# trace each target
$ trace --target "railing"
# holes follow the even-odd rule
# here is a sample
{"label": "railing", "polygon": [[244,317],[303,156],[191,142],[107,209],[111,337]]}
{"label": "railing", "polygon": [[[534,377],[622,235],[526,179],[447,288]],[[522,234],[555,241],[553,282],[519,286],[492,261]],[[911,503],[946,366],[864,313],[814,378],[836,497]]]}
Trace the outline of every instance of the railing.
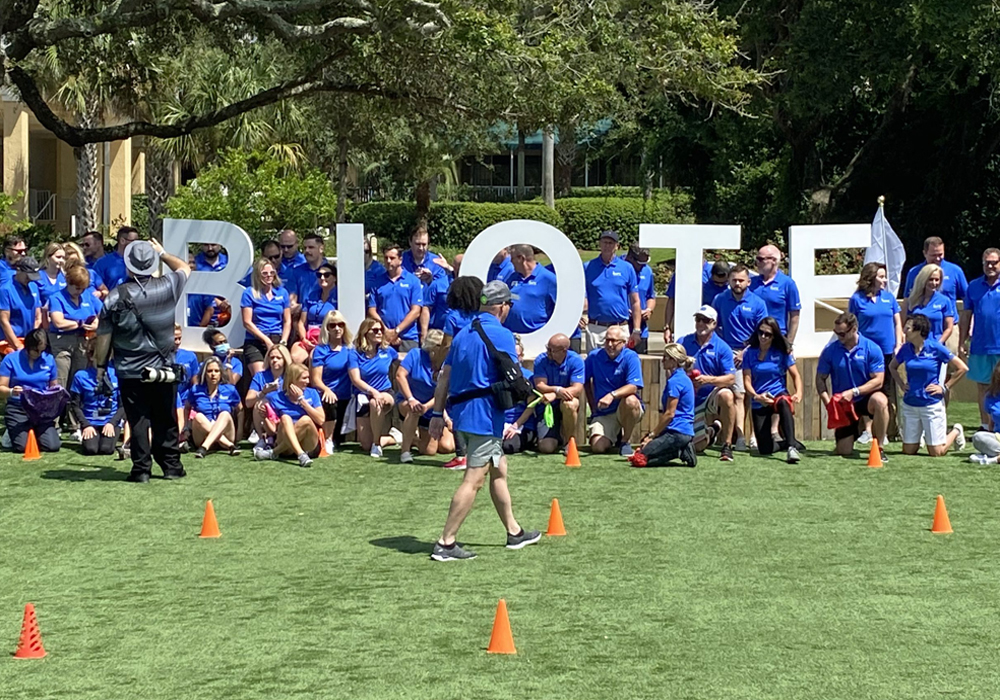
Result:
{"label": "railing", "polygon": [[56,219],[56,195],[52,192],[48,190],[29,190],[29,215],[33,221],[43,220],[44,221],[51,221]]}

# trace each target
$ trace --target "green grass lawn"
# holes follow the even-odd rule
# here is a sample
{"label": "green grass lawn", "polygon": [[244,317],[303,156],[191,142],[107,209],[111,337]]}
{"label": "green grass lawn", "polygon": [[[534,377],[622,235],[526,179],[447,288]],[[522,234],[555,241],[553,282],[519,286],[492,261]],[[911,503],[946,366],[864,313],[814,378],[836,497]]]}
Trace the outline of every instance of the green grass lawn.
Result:
{"label": "green grass lawn", "polygon": [[[832,458],[817,442],[800,465],[742,454],[732,466],[707,457],[694,469],[632,470],[622,460],[584,455],[582,469],[566,469],[559,458],[515,457],[511,465],[515,510],[525,526],[545,529],[551,498],[559,497],[569,536],[511,553],[485,492],[459,537],[480,555],[472,562],[437,564],[427,558],[460,475],[433,468],[439,458],[404,466],[355,454],[339,454],[306,471],[288,463],[254,463],[248,456],[186,459],[189,479],[138,486],[123,482],[123,463],[83,458],[68,450],[29,464],[4,454],[0,465],[0,698],[428,698],[996,698],[1000,681],[1000,568],[997,563],[1000,522],[996,516],[997,469],[974,466],[957,455],[935,460],[902,457],[892,444],[885,469],[868,469],[862,459]],[[48,656],[42,661],[11,660],[26,602],[35,603]],[[518,656],[496,657],[485,654],[497,600],[507,598]],[[944,536],[929,533],[936,496],[945,494],[955,534]],[[206,499],[213,498],[223,536],[218,541],[197,538]],[[952,408],[971,424],[972,406]]]}

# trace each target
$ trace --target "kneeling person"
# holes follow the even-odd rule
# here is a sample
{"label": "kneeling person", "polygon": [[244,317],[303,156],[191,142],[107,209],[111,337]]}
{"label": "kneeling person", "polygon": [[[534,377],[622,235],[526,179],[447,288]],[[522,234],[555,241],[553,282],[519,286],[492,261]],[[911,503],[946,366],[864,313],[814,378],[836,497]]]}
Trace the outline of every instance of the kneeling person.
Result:
{"label": "kneeling person", "polygon": [[580,397],[583,392],[585,379],[584,359],[570,349],[571,340],[564,334],[555,334],[547,343],[546,352],[537,356],[534,363],[533,382],[535,389],[542,394],[542,402],[552,407],[552,427],[548,426],[544,420],[538,423],[538,449],[540,453],[551,454],[568,443],[570,438],[575,437],[580,405]]}
{"label": "kneeling person", "polygon": [[[537,419],[536,408],[528,408],[528,402],[534,399],[522,402],[505,411],[503,439],[503,450],[505,454],[521,453],[535,446],[537,437]],[[523,345],[519,336],[515,334],[515,344],[520,368],[525,379],[530,386],[532,379],[532,372],[523,366]]]}
{"label": "kneeling person", "polygon": [[635,467],[655,467],[666,466],[672,459],[679,459],[684,466],[693,467],[698,463],[692,444],[694,433],[694,412],[695,396],[693,384],[687,373],[693,366],[694,362],[679,343],[670,343],[665,346],[662,364],[667,376],[667,382],[662,395],[660,419],[655,430],[647,436],[647,440],[630,461]]}
{"label": "kneeling person", "polygon": [[590,444],[593,452],[600,454],[605,453],[620,443],[619,455],[629,458],[634,452],[631,443],[631,436],[644,411],[638,392],[643,386],[640,358],[634,351],[625,347],[626,335],[622,328],[614,326],[608,329],[603,346],[590,352],[585,363],[587,380],[585,386],[592,417],[590,425]]}
{"label": "kneeling person", "polygon": [[73,379],[70,391],[71,400],[70,408],[81,428],[81,441],[83,454],[89,456],[114,454],[119,434],[119,427],[124,417],[124,409],[120,401],[117,374],[113,366],[109,365],[101,382],[97,381],[97,369],[93,362],[93,343],[89,342],[89,366],[77,372]]}
{"label": "kneeling person", "polygon": [[[694,374],[692,382],[696,392],[694,429],[695,429],[694,447],[697,452],[701,452],[718,438],[721,443],[720,461],[733,462],[733,436],[736,423],[736,411],[737,401],[742,402],[744,394],[742,376],[738,382],[733,352],[727,343],[715,333],[717,325],[717,312],[712,306],[704,305],[694,313],[696,331],[678,340],[688,355],[694,359]],[[718,425],[708,428],[716,420]]]}

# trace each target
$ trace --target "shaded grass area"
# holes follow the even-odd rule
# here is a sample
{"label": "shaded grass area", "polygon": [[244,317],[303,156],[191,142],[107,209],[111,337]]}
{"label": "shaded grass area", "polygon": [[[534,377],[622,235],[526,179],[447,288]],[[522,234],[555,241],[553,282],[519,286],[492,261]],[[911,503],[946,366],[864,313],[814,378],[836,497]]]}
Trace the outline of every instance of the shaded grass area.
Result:
{"label": "shaded grass area", "polygon": [[[859,698],[996,697],[1000,602],[996,548],[1000,527],[994,511],[998,470],[974,466],[958,455],[935,460],[901,457],[893,444],[885,469],[869,470],[862,459],[831,458],[817,442],[798,466],[741,454],[731,466],[704,458],[697,469],[630,470],[618,459],[584,456],[582,469],[565,469],[558,458],[516,456],[511,465],[515,510],[525,527],[545,527],[551,498],[558,496],[569,534],[514,553],[503,549],[504,534],[484,492],[459,538],[481,555],[473,562],[435,565],[427,558],[460,475],[431,467],[442,460],[418,458],[412,466],[345,453],[318,462],[313,469],[220,456],[186,461],[189,479],[138,486],[122,482],[122,464],[88,459],[66,452],[30,464],[0,456],[0,619],[0,696],[15,698],[238,698],[317,697],[391,698]],[[41,661],[11,660],[25,602],[35,602],[49,658]],[[484,652],[499,597],[507,599],[518,656],[493,658]],[[955,534],[943,537],[929,532],[936,494],[945,494]],[[223,535],[218,541],[197,539],[207,498],[213,498]]]}

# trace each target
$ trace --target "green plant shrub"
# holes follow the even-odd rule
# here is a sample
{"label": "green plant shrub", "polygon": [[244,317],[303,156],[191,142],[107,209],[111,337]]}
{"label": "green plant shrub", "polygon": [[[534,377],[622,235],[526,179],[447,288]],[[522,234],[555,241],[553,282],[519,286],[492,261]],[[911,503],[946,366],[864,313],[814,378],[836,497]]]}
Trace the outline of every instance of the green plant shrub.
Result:
{"label": "green plant shrub", "polygon": [[648,201],[638,198],[573,198],[556,200],[556,209],[562,217],[564,224],[563,230],[579,249],[596,249],[600,233],[606,230],[614,230],[619,233],[623,247],[638,238],[638,231],[640,223],[694,223],[690,196],[680,192],[661,193]]}

